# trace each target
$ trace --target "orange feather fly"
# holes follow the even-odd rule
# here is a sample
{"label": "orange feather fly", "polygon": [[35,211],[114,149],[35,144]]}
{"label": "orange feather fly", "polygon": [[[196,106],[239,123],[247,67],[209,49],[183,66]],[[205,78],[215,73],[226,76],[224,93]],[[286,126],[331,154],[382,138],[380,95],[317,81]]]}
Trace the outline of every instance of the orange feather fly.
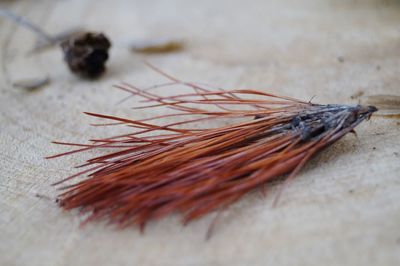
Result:
{"label": "orange feather fly", "polygon": [[[197,219],[213,211],[228,206],[250,191],[265,184],[285,174],[289,174],[285,181],[292,179],[315,153],[336,141],[356,127],[362,121],[369,118],[377,109],[372,106],[348,105],[321,105],[253,90],[212,90],[198,84],[181,81],[162,72],[157,68],[149,66],[167,78],[171,82],[152,88],[174,85],[183,85],[194,90],[191,93],[163,97],[146,90],[142,90],[128,84],[116,86],[134,96],[140,96],[150,103],[145,108],[167,107],[177,112],[147,119],[137,120],[93,113],[86,114],[99,118],[114,121],[110,124],[123,124],[135,129],[131,133],[103,139],[92,140],[91,144],[81,144],[54,142],[58,144],[79,146],[79,149],[49,157],[53,158],[85,151],[101,149],[111,149],[108,154],[89,159],[84,165],[89,168],[56,183],[57,185],[82,175],[87,175],[86,179],[63,187],[65,191],[58,196],[59,204],[65,209],[78,208],[90,214],[87,220],[106,219],[123,227],[136,224],[143,230],[146,223],[152,219],[157,219],[178,211],[184,215],[184,223]],[[246,120],[224,126],[204,129],[188,128],[188,124],[221,118],[225,120],[239,118]],[[169,117],[184,118],[198,116],[163,125],[159,125],[150,121]]]}

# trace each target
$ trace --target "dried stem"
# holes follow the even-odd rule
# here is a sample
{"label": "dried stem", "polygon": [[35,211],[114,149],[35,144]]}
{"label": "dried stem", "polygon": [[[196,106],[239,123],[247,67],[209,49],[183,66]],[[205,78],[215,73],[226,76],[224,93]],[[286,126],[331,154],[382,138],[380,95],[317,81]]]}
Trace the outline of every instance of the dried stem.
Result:
{"label": "dried stem", "polygon": [[57,40],[45,32],[38,26],[33,23],[26,18],[15,14],[12,12],[8,10],[2,9],[0,9],[0,16],[1,16],[8,19],[25,28],[36,34],[42,41],[52,44],[56,43],[59,40]]}

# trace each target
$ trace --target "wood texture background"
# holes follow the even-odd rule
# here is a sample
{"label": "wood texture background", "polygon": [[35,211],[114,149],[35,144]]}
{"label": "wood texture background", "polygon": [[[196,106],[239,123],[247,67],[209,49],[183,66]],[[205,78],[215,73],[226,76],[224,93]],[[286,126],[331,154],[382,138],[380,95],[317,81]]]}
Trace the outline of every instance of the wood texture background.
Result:
{"label": "wood texture background", "polygon": [[[224,212],[212,240],[203,241],[213,214],[186,227],[180,225],[178,215],[150,224],[143,236],[135,228],[119,231],[99,222],[82,228],[78,225],[82,219],[76,212],[62,212],[54,202],[57,191],[49,184],[73,173],[72,167],[85,157],[79,155],[49,161],[42,158],[66,149],[50,144],[50,140],[83,141],[91,137],[115,134],[124,130],[120,128],[92,128],[87,124],[97,121],[81,114],[87,111],[140,118],[146,114],[131,110],[132,102],[116,103],[126,95],[110,86],[124,80],[139,86],[151,85],[163,80],[141,63],[141,57],[128,51],[127,46],[132,41],[145,38],[181,38],[187,41],[187,48],[180,53],[147,57],[153,64],[182,79],[209,83],[224,87],[254,88],[304,99],[317,95],[313,101],[324,103],[356,103],[369,95],[382,94],[400,95],[400,2],[379,0],[353,1],[321,1],[317,0],[275,1],[193,1],[70,0],[60,1],[0,1],[0,6],[24,15],[52,34],[81,24],[89,29],[105,31],[114,43],[107,74],[97,82],[84,81],[70,74],[62,63],[60,50],[56,48],[33,54],[29,52],[35,41],[35,35],[0,17],[0,266],[19,265],[250,265],[400,265],[400,120],[376,118],[357,127],[358,138],[350,134],[311,161],[285,192],[278,208],[271,208],[274,187],[264,199],[256,191]],[[13,87],[12,83],[19,79],[46,74],[51,77],[51,85],[33,92],[27,92]],[[360,91],[365,93],[359,100],[350,97]]]}

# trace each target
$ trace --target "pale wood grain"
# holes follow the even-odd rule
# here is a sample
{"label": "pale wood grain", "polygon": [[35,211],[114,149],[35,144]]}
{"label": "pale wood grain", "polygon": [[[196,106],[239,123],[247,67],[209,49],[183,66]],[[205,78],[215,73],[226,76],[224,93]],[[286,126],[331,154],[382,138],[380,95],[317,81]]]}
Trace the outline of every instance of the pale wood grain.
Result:
{"label": "pale wood grain", "polygon": [[[99,1],[93,0],[43,1],[0,1],[0,6],[10,8],[36,22],[51,34],[79,25],[108,33],[114,42],[108,73],[102,79],[93,82],[83,81],[73,76],[61,62],[61,51],[55,48],[38,54],[28,55],[36,40],[31,33],[0,18],[0,265],[299,265],[400,265],[400,126],[398,120],[373,119],[357,128],[358,138],[347,136],[311,162],[285,192],[278,208],[271,208],[274,189],[264,199],[256,192],[224,212],[211,241],[205,242],[204,237],[213,215],[182,228],[177,215],[151,224],[143,236],[135,228],[119,231],[100,223],[79,228],[80,216],[75,212],[62,212],[54,202],[57,191],[49,184],[70,174],[73,166],[82,160],[83,155],[47,161],[42,158],[64,149],[50,144],[50,140],[84,141],[91,137],[120,132],[121,128],[100,129],[87,126],[94,120],[80,114],[85,111],[124,115],[139,118],[145,113],[129,110],[132,102],[116,105],[125,95],[110,86],[122,80],[142,86],[153,84],[163,80],[142,64],[140,58],[129,52],[125,45],[134,39],[167,37],[187,40],[188,48],[180,53],[147,57],[157,66],[181,78],[229,87],[257,88],[304,99],[317,95],[316,102],[358,102],[349,97],[361,89],[365,95],[380,94],[400,95],[400,5],[398,1],[319,1],[315,0],[289,1],[133,1],[127,0]],[[53,81],[46,88],[28,93],[12,87],[13,81],[34,74],[48,74]]]}

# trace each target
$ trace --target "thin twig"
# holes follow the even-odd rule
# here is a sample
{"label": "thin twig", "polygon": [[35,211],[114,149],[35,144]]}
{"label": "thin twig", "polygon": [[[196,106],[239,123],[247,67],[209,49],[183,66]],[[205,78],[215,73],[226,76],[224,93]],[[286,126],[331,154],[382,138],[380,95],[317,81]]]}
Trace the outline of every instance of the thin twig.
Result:
{"label": "thin twig", "polygon": [[44,32],[41,28],[22,16],[17,15],[12,12],[8,10],[2,9],[0,7],[0,16],[4,17],[29,30],[33,32],[42,40],[53,45],[57,40],[48,34]]}

